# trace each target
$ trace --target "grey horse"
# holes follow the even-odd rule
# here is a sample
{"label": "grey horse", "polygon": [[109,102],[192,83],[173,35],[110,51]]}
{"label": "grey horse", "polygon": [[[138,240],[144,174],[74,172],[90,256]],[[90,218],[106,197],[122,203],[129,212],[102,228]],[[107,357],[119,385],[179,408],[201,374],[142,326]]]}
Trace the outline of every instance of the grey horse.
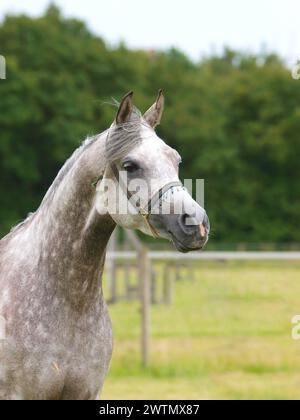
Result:
{"label": "grey horse", "polygon": [[[126,95],[119,105],[116,118],[110,128],[101,134],[85,141],[65,164],[44,198],[38,210],[0,241],[0,319],[3,331],[0,335],[0,399],[21,400],[92,400],[98,397],[110,364],[112,353],[112,328],[102,290],[102,276],[108,240],[117,224],[126,228],[139,230],[145,233],[170,239],[179,251],[186,252],[203,248],[209,236],[209,221],[205,212],[180,185],[178,177],[179,154],[163,142],[155,132],[155,127],[159,124],[164,106],[164,94],[160,91],[156,102],[143,116],[133,105],[132,92]],[[121,173],[125,173],[131,181],[142,179],[144,187],[139,188],[137,204],[132,204],[133,195],[123,186],[118,197],[110,192],[108,201],[106,183],[120,187]],[[174,212],[174,206],[183,200],[187,201],[194,213]],[[153,207],[161,208],[167,200],[171,206],[171,212],[152,211],[146,204],[155,196]],[[122,198],[129,204],[128,211],[121,212],[117,209]],[[152,188],[147,191],[151,179]],[[192,218],[194,223],[185,223]]]}

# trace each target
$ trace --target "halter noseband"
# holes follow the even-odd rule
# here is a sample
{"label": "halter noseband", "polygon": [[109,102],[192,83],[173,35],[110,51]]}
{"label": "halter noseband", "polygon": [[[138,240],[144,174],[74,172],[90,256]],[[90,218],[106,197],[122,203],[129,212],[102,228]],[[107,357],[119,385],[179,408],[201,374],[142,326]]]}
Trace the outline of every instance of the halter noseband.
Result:
{"label": "halter noseband", "polygon": [[151,214],[151,211],[156,203],[162,199],[162,198],[171,188],[180,186],[181,188],[183,184],[179,181],[176,181],[168,183],[158,190],[149,200],[146,208],[139,206],[134,202],[132,200],[134,193],[130,192],[124,184],[120,178],[118,169],[116,165],[113,163],[110,165],[114,176],[124,193],[126,193],[128,201],[135,207],[139,214],[143,217],[146,224],[154,237],[159,238],[159,234],[155,228],[151,223],[149,219]]}

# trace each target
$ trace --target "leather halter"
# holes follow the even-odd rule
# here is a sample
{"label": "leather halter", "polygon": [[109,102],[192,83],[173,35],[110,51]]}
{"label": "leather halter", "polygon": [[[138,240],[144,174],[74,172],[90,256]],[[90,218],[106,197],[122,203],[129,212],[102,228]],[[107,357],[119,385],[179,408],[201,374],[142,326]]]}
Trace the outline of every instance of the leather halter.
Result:
{"label": "leather halter", "polygon": [[159,234],[156,229],[151,223],[149,219],[151,215],[151,211],[155,204],[162,199],[163,195],[171,189],[171,188],[181,186],[182,188],[182,184],[180,181],[176,181],[168,183],[158,190],[149,200],[146,209],[141,206],[137,205],[137,203],[132,201],[133,193],[129,191],[120,178],[118,168],[113,162],[110,166],[112,170],[114,176],[123,191],[126,195],[128,200],[143,218],[150,231],[154,237],[159,238]]}

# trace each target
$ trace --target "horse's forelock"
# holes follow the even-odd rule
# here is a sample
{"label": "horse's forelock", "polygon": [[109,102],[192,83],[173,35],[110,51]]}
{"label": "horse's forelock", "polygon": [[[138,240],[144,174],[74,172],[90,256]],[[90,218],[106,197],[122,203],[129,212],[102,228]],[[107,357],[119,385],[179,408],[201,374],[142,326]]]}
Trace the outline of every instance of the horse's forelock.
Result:
{"label": "horse's forelock", "polygon": [[142,127],[146,125],[150,130],[151,128],[142,117],[141,112],[135,107],[129,121],[123,124],[118,124],[114,123],[108,131],[107,133],[105,149],[106,159],[108,163],[115,162],[125,157],[130,151],[136,147],[142,142],[143,138],[141,133]]}

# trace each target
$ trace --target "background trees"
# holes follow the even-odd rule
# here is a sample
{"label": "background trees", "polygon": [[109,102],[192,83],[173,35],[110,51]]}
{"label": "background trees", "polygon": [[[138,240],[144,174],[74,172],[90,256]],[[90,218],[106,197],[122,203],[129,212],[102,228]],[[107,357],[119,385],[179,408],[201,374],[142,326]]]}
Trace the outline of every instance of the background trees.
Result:
{"label": "background trees", "polygon": [[152,103],[157,90],[161,87],[166,91],[167,105],[163,123],[159,130],[161,136],[171,145],[179,150],[183,157],[182,178],[206,178],[205,198],[216,241],[229,242],[299,242],[300,208],[299,180],[300,82],[294,80],[280,58],[274,55],[253,56],[225,50],[222,56],[211,56],[196,64],[175,48],[165,52],[128,50],[125,45],[109,48],[102,39],[92,34],[82,21],[63,18],[56,7],[51,6],[41,18],[31,18],[24,16],[7,17],[0,27],[0,51],[7,59],[7,79],[0,82],[0,197],[0,235],[5,234],[11,226],[25,217],[27,212],[35,209],[64,161],[88,134],[100,132],[110,124],[114,116],[114,109],[102,103],[112,97],[119,98],[131,88],[136,92],[136,102],[143,111]]}

